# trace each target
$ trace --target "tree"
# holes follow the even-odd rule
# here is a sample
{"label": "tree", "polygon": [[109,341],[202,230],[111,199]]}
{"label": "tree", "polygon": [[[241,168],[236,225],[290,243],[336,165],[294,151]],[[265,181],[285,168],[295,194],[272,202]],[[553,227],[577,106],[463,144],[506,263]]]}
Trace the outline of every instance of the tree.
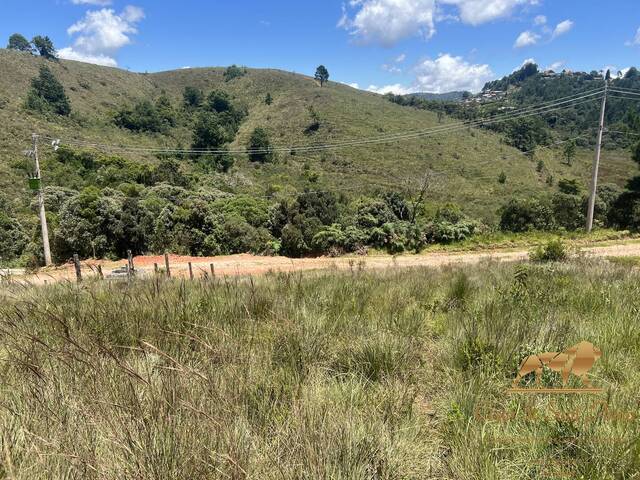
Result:
{"label": "tree", "polygon": [[267,94],[265,98],[265,104],[267,105],[271,105],[273,103],[273,99],[271,93],[267,93]]}
{"label": "tree", "polygon": [[28,95],[26,102],[27,108],[41,112],[52,111],[59,115],[70,115],[71,108],[63,86],[57,79],[52,72],[45,64],[40,67],[39,76],[32,79],[31,84],[32,88]]}
{"label": "tree", "polygon": [[32,53],[33,48],[31,44],[25,37],[18,33],[14,33],[14,34],[10,36],[7,49],[15,50]]}
{"label": "tree", "polygon": [[271,162],[273,159],[274,155],[272,151],[268,134],[263,128],[258,127],[253,132],[248,143],[247,148],[249,151],[249,160],[262,163]]}
{"label": "tree", "polygon": [[320,82],[321,88],[324,84],[324,83],[328,81],[330,76],[328,71],[326,67],[324,65],[320,65],[319,67],[318,65],[315,75],[315,79]]}
{"label": "tree", "polygon": [[142,131],[155,132],[162,132],[166,130],[166,124],[163,119],[159,114],[157,109],[149,100],[142,100],[134,105],[133,108],[123,108],[115,116],[114,121],[117,126],[138,132]]}
{"label": "tree", "polygon": [[188,107],[195,108],[199,107],[202,103],[204,96],[201,90],[190,86],[186,86],[183,92],[183,101],[185,106]]}
{"label": "tree", "polygon": [[217,149],[225,144],[229,140],[227,131],[220,123],[218,116],[214,113],[205,111],[200,114],[196,121],[193,134],[193,148],[206,150],[213,149]]}
{"label": "tree", "polygon": [[571,140],[566,143],[563,149],[563,154],[566,161],[569,166],[571,166],[576,153],[576,145],[575,140]]}
{"label": "tree", "polygon": [[224,77],[225,81],[228,82],[234,79],[239,78],[244,76],[247,72],[246,68],[242,67],[239,67],[235,64],[230,66],[225,70]]}
{"label": "tree", "polygon": [[35,48],[41,56],[47,59],[53,60],[57,60],[57,53],[53,44],[51,40],[48,36],[37,36],[33,38],[32,42]]}

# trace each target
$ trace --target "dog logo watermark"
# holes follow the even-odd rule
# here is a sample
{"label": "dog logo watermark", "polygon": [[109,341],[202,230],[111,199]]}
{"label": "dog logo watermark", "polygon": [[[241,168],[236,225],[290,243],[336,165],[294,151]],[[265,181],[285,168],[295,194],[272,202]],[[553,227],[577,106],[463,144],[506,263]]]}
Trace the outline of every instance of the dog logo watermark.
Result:
{"label": "dog logo watermark", "polygon": [[[546,352],[527,356],[521,363],[517,375],[512,384],[512,388],[508,389],[507,393],[602,393],[605,389],[594,388],[588,376],[595,363],[602,355],[601,350],[588,341],[583,341],[562,352]],[[542,388],[541,380],[544,367],[561,374],[562,388]],[[531,373],[535,373],[535,387],[524,388],[520,387],[522,378]],[[567,384],[571,375],[577,376],[582,382],[583,388],[568,388]]]}

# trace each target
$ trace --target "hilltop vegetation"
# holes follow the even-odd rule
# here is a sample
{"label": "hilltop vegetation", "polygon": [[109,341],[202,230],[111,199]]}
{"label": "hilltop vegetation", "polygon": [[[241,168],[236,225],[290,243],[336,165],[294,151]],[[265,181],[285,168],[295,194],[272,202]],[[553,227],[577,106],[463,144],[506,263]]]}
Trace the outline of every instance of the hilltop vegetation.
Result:
{"label": "hilltop vegetation", "polygon": [[[34,197],[26,188],[26,177],[33,172],[32,160],[20,155],[28,147],[32,130],[43,134],[40,149],[46,201],[55,259],[63,262],[73,253],[89,256],[122,256],[128,248],[137,253],[171,251],[196,255],[246,252],[295,255],[336,254],[381,249],[391,252],[416,251],[433,242],[453,242],[499,226],[518,231],[530,228],[577,228],[583,214],[564,205],[582,206],[591,153],[579,149],[569,163],[560,149],[549,149],[524,157],[500,135],[483,129],[453,130],[443,135],[308,152],[303,147],[439,127],[456,121],[444,114],[394,105],[380,96],[328,82],[328,71],[319,71],[318,80],[290,73],[233,66],[221,69],[191,69],[143,75],[70,61],[51,61],[22,52],[1,50],[0,60],[7,75],[0,77],[0,119],[5,126],[0,134],[1,201],[6,207],[1,221],[8,226],[1,239],[2,260],[34,266],[41,262],[37,217],[33,214]],[[598,214],[600,225],[609,223],[609,208],[635,169],[628,153],[603,165],[603,184],[611,185],[601,192]],[[507,203],[511,212],[537,212],[538,217],[510,226],[502,220]],[[557,183],[563,179],[578,182],[579,190],[566,194]],[[615,226],[628,227],[638,223],[624,213],[615,217]],[[62,146],[55,152],[47,143],[60,137]],[[633,194],[625,205],[636,205]],[[541,208],[526,204],[533,198]]]}

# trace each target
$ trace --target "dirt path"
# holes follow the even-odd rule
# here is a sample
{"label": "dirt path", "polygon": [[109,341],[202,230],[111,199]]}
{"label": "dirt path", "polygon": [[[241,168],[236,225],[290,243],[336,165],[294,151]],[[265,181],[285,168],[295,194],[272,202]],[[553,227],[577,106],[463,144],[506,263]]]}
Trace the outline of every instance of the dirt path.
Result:
{"label": "dirt path", "polygon": [[[407,268],[412,267],[436,267],[459,264],[475,264],[485,261],[519,261],[528,259],[528,250],[494,250],[479,252],[453,253],[442,252],[400,256],[378,255],[356,257],[293,259],[282,257],[265,257],[246,254],[205,258],[170,255],[170,264],[172,277],[184,277],[189,275],[188,262],[192,263],[194,277],[200,277],[209,274],[212,263],[217,276],[231,276],[260,275],[270,272],[284,272],[332,269],[346,270],[353,268],[380,269],[391,267]],[[11,270],[12,279],[39,284],[75,279],[73,265],[43,269],[37,274],[25,275],[23,271]],[[640,241],[635,240],[621,242],[614,245],[585,247],[580,250],[586,256],[599,257],[640,256]],[[146,276],[153,275],[155,263],[160,269],[164,268],[164,256],[141,256],[134,258],[134,263],[139,275]],[[107,261],[87,261],[82,264],[83,277],[88,278],[96,276],[96,266],[100,264],[105,275],[109,275],[113,269],[126,265],[126,261],[113,262]]]}

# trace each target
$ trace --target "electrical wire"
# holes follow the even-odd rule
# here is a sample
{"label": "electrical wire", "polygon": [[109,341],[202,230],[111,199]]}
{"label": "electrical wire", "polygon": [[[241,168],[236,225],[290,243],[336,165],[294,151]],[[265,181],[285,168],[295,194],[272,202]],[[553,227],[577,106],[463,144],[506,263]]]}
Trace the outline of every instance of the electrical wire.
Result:
{"label": "electrical wire", "polygon": [[[488,125],[518,118],[525,118],[534,115],[540,115],[584,104],[597,99],[594,95],[598,95],[602,92],[596,92],[541,107],[532,107],[522,113],[516,114],[511,113],[494,117],[466,122],[456,123],[416,133],[404,134],[398,134],[392,136],[350,141],[332,144],[301,146],[275,147],[267,149],[214,150],[161,149],[153,148],[125,147],[70,140],[61,142],[67,144],[130,153],[210,155],[215,154],[234,153],[243,154],[281,152],[318,152],[324,150],[375,144],[404,140],[458,131],[476,126]],[[53,141],[53,137],[42,135],[42,137]]]}
{"label": "electrical wire", "polygon": [[[495,122],[499,120],[512,118],[518,114],[533,113],[548,108],[601,94],[604,89],[594,89],[554,100],[540,103],[534,106],[525,107],[502,114],[463,122],[456,122],[431,129],[400,132],[363,140],[369,142],[374,141],[378,143],[395,140],[397,138],[415,134],[424,135],[460,126],[465,128],[471,126],[476,126],[488,122]],[[180,153],[196,154],[201,153],[207,154],[228,153],[268,153],[278,151],[288,151],[292,150],[301,151],[308,149],[330,148],[342,146],[350,146],[355,141],[347,141],[334,144],[303,146],[291,146],[273,147],[269,149],[244,149],[240,150],[210,149],[162,149],[146,147],[128,147],[108,145],[78,141],[73,144],[95,147],[116,149],[122,151],[130,151]],[[53,137],[43,137],[54,141]]]}

